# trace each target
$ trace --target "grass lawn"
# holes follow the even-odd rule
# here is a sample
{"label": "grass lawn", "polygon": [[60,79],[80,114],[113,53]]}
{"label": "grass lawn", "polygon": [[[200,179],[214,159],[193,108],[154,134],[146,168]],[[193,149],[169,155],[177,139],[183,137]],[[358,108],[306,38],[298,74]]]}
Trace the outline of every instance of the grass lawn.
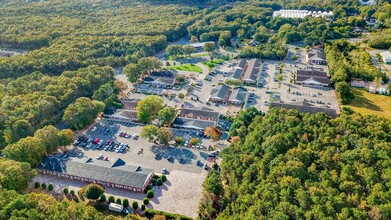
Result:
{"label": "grass lawn", "polygon": [[212,60],[207,62],[202,63],[205,65],[211,70],[213,69],[219,64],[223,63],[225,60],[221,59],[214,59],[216,60]]}
{"label": "grass lawn", "polygon": [[367,115],[370,114],[383,116],[389,119],[391,119],[391,97],[389,96],[382,95],[369,93],[369,92],[363,89],[352,88],[352,90],[355,96],[355,98],[350,105],[346,105],[355,111],[363,115]]}
{"label": "grass lawn", "polygon": [[202,73],[202,69],[199,67],[193,64],[182,64],[184,65],[176,66],[171,66],[170,69],[173,70],[189,71],[192,72]]}

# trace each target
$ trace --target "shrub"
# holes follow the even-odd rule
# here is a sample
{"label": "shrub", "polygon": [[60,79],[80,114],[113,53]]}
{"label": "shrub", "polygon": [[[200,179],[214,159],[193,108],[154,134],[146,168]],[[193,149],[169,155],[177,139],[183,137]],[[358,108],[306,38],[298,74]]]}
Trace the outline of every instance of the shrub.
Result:
{"label": "shrub", "polygon": [[64,188],[63,190],[64,194],[68,194],[68,192],[69,192],[67,188]]}
{"label": "shrub", "polygon": [[175,139],[176,144],[179,145],[183,143],[183,138],[178,136],[176,136]]}
{"label": "shrub", "polygon": [[162,178],[163,183],[164,182],[167,180],[167,176],[166,175],[162,175],[161,180]]}
{"label": "shrub", "polygon": [[145,195],[149,189],[150,190],[154,187],[151,185],[147,185],[147,186],[144,190]]}
{"label": "shrub", "polygon": [[116,201],[117,204],[122,204],[122,202],[120,198],[117,198]]}
{"label": "shrub", "polygon": [[129,200],[128,199],[124,199],[123,201],[123,205],[125,208],[129,206]]}
{"label": "shrub", "polygon": [[100,202],[105,202],[106,201],[106,197],[103,193],[100,197]]}
{"label": "shrub", "polygon": [[153,183],[156,183],[157,181],[157,177],[156,179],[155,177],[151,179],[152,184]]}
{"label": "shrub", "polygon": [[75,195],[75,191],[73,190],[71,190],[70,193],[71,195]]}
{"label": "shrub", "polygon": [[146,208],[146,207],[143,203],[141,206],[141,210],[143,210],[143,212]]}
{"label": "shrub", "polygon": [[157,181],[157,185],[159,186],[163,185],[163,181],[160,177]]}
{"label": "shrub", "polygon": [[199,143],[199,139],[197,138],[192,138],[191,137],[190,142],[192,145],[197,145]]}
{"label": "shrub", "polygon": [[109,202],[112,203],[116,202],[115,201],[115,198],[112,196],[109,197]]}
{"label": "shrub", "polygon": [[150,204],[149,203],[149,199],[148,198],[144,198],[143,200],[143,204],[146,205]]}
{"label": "shrub", "polygon": [[156,183],[156,182],[151,184],[154,186],[158,185]]}
{"label": "shrub", "polygon": [[154,196],[154,192],[152,190],[148,190],[147,194],[147,198],[153,198]]}
{"label": "shrub", "polygon": [[40,183],[39,182],[35,182],[34,187],[35,188],[39,188],[40,187]]}
{"label": "shrub", "polygon": [[42,183],[41,186],[43,189],[46,189],[46,183]]}
{"label": "shrub", "polygon": [[79,198],[78,197],[74,197],[74,201],[77,202],[79,202]]}
{"label": "shrub", "polygon": [[137,201],[133,201],[132,206],[132,207],[134,210],[138,209],[138,202]]}
{"label": "shrub", "polygon": [[48,189],[50,191],[52,191],[54,187],[53,186],[52,184],[49,184]]}

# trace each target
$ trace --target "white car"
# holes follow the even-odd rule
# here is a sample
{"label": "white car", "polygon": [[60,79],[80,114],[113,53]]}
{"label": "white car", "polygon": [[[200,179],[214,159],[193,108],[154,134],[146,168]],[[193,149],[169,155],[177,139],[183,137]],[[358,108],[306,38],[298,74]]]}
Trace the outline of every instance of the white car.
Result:
{"label": "white car", "polygon": [[93,132],[97,130],[98,129],[94,126],[91,130]]}

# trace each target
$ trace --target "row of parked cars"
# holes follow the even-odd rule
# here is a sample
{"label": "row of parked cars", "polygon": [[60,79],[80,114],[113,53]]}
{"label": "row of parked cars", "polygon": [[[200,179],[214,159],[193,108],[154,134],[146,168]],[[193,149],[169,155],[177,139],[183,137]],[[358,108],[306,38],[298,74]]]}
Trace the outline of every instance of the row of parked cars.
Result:
{"label": "row of parked cars", "polygon": [[118,143],[120,142],[109,140],[105,141],[102,139],[98,138],[92,139],[94,138],[89,138],[85,136],[79,136],[74,142],[74,146],[79,146],[88,149],[97,150],[114,151],[118,153],[123,153],[128,147],[128,145],[123,143]]}
{"label": "row of parked cars", "polygon": [[140,135],[136,134],[133,135],[126,132],[121,132],[123,131],[119,132],[118,136],[121,137],[126,138],[130,138],[128,139],[133,138],[135,140],[136,140],[140,137],[138,136]]}

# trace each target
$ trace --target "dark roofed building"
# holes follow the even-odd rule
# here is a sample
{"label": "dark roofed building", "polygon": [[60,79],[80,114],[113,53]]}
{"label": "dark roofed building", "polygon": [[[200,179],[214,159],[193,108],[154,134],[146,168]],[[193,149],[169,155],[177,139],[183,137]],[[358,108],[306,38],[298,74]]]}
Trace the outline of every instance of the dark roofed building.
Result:
{"label": "dark roofed building", "polygon": [[327,64],[323,49],[311,48],[307,54],[307,63],[310,64],[326,65]]}
{"label": "dark roofed building", "polygon": [[330,81],[328,77],[326,72],[319,71],[313,70],[297,70],[296,79],[296,84],[304,85],[309,86],[321,86],[325,87],[330,85]]}
{"label": "dark roofed building", "polygon": [[248,94],[247,89],[246,89],[242,87],[238,87],[234,89],[233,90],[228,100],[228,103],[232,105],[242,105],[246,100]]}
{"label": "dark roofed building", "polygon": [[230,97],[231,90],[230,92],[230,87],[226,85],[217,85],[216,87],[212,89],[211,93],[208,100],[215,103],[226,103],[228,100],[229,95]]}
{"label": "dark roofed building", "polygon": [[213,126],[215,126],[216,122],[214,121],[207,120],[189,119],[191,118],[176,117],[172,125],[172,127],[182,129],[188,129],[193,130],[202,131],[208,127]]}
{"label": "dark roofed building", "polygon": [[216,112],[215,112],[212,110],[207,110],[189,109],[181,109],[178,115],[179,117],[195,119],[203,120],[218,121],[220,113]]}
{"label": "dark roofed building", "polygon": [[137,111],[121,109],[118,109],[115,114],[109,115],[105,115],[105,117],[113,119],[122,120],[130,121],[134,122],[138,122],[138,118],[137,116],[138,112]]}
{"label": "dark roofed building", "polygon": [[248,62],[244,59],[240,59],[238,63],[236,63],[238,64],[234,66],[241,68],[242,69],[244,69],[247,63]]}
{"label": "dark roofed building", "polygon": [[117,159],[113,161],[100,160],[91,158],[78,158],[55,155],[51,155],[44,158],[38,168],[38,171],[43,174],[48,174],[79,181],[99,184],[105,187],[111,187],[130,190],[136,192],[142,192],[150,182],[154,175],[153,169],[150,169],[127,165],[122,159]]}
{"label": "dark roofed building", "polygon": [[241,80],[241,76],[242,76],[243,69],[235,67],[236,68],[234,68],[230,71],[228,73],[227,80]]}
{"label": "dark roofed building", "polygon": [[242,77],[242,81],[243,81],[246,83],[252,84],[256,83],[258,76],[259,73],[261,69],[260,68],[261,63],[259,59],[251,59],[244,70],[244,73]]}
{"label": "dark roofed building", "polygon": [[153,84],[151,85],[161,87],[165,88],[169,88],[173,86],[174,85],[177,74],[171,71],[153,71],[150,75],[144,78],[144,83]]}

